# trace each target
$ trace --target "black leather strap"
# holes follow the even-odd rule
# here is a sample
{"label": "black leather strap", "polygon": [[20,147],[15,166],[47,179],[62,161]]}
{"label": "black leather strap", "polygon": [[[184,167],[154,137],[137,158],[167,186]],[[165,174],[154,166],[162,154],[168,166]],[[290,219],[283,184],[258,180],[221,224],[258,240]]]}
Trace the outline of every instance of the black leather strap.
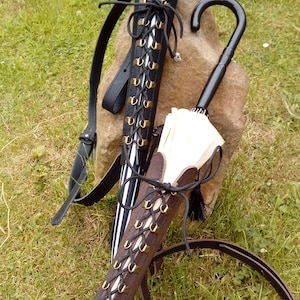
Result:
{"label": "black leather strap", "polygon": [[131,61],[131,52],[129,51],[122,64],[119,70],[112,81],[107,90],[103,98],[102,107],[114,114],[119,113],[125,103],[127,91],[127,86]]}
{"label": "black leather strap", "polygon": [[[285,300],[292,300],[294,299],[291,293],[286,285],[277,273],[265,262],[261,258],[245,249],[241,247],[231,243],[225,241],[212,239],[203,239],[199,240],[192,240],[188,242],[190,249],[213,249],[218,250],[231,256],[252,267],[256,271],[262,275],[273,287],[277,292],[280,297]],[[165,256],[178,252],[186,250],[186,243],[180,243],[164,249],[156,253],[156,254],[153,258],[152,262],[155,262],[161,259]],[[143,295],[147,295],[146,291]]]}
{"label": "black leather strap", "polygon": [[[97,202],[105,196],[113,187],[119,178],[120,169],[121,163],[120,165],[121,154],[117,155],[117,156],[109,169],[102,179],[88,194],[81,198],[76,198],[80,191],[80,186],[75,184],[68,196],[68,197],[54,217],[52,218],[51,223],[52,225],[56,225],[60,224],[63,218],[67,212],[73,202],[74,203],[82,204],[88,206],[92,205]],[[77,179],[80,181],[85,181],[85,174],[83,173],[81,174],[82,178]]]}
{"label": "black leather strap", "polygon": [[[77,202],[86,205],[96,202],[101,199],[101,195],[105,194],[110,190],[106,190],[111,186],[112,187],[118,180],[115,175],[114,170],[116,170],[117,166],[113,164],[110,170],[105,178],[104,182],[100,182],[96,188],[97,194],[103,187],[107,188],[101,193],[99,193],[97,198],[96,192],[92,192],[80,199],[80,190],[87,177],[87,162],[92,155],[96,145],[96,110],[98,86],[99,86],[103,62],[107,44],[114,28],[118,20],[126,6],[123,2],[130,2],[130,0],[126,0],[113,6],[100,32],[94,53],[90,75],[88,111],[88,124],[84,131],[79,135],[80,143],[75,158],[71,172],[68,189],[69,193],[68,197],[52,220],[51,221],[51,225],[58,225],[62,220],[72,203]],[[120,162],[119,158],[117,158],[114,163],[116,164]]]}

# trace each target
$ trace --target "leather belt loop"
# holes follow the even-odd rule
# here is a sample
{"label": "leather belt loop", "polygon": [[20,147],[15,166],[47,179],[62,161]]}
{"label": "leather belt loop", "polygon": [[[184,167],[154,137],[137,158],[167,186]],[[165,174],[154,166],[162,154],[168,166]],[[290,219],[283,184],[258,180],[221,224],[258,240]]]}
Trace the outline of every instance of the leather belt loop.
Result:
{"label": "leather belt loop", "polygon": [[122,108],[126,100],[127,90],[127,84],[129,76],[129,72],[131,60],[131,52],[129,51],[126,56],[119,70],[115,76],[113,80],[107,89],[102,102],[102,107],[107,110],[114,114],[119,113]]}

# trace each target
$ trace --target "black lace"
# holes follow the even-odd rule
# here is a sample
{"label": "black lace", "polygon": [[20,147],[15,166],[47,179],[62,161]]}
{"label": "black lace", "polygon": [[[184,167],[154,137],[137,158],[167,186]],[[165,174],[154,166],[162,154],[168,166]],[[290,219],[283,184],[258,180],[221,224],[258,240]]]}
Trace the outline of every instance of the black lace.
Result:
{"label": "black lace", "polygon": [[[162,0],[152,0],[145,3],[136,2],[114,1],[108,1],[99,3],[99,8],[104,5],[111,4],[120,5],[124,5],[137,6],[143,8],[138,11],[134,11],[129,17],[127,27],[128,25],[128,31],[131,36],[135,39],[141,38],[141,34],[147,35],[154,29],[149,27],[148,33],[143,31],[135,35],[131,29],[131,25],[132,21],[136,14],[146,12],[145,20],[152,20],[153,12],[158,11],[162,11],[164,16],[164,20],[165,24],[164,29],[164,36],[167,47],[172,58],[176,57],[177,49],[177,39],[178,41],[177,31],[174,25],[172,17],[169,11],[172,11],[176,17],[178,21],[180,29],[180,33],[179,35],[181,39],[183,32],[183,24],[181,18],[176,9],[169,4],[168,1]],[[171,27],[174,37],[174,44],[172,49],[170,44],[169,39],[167,32],[168,22],[171,22]],[[148,10],[152,7],[155,10]]]}

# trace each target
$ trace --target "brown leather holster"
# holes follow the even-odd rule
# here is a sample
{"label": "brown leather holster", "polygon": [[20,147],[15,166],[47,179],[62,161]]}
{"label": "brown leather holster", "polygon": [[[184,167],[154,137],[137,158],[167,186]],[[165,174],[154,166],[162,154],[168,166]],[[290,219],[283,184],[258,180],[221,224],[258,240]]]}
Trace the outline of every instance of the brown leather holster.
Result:
{"label": "brown leather holster", "polygon": [[[141,203],[137,207],[133,209],[131,217],[115,258],[110,267],[104,283],[96,295],[95,300],[106,299],[132,299],[141,284],[154,255],[158,251],[166,232],[180,205],[182,199],[179,195],[165,191],[158,190],[156,187],[143,181],[141,184],[138,197],[136,203]],[[155,153],[152,158],[146,177],[154,181],[162,182],[163,177],[166,165],[165,157],[160,153]],[[181,187],[193,182],[197,174],[197,169],[193,167],[184,169],[172,186]]]}

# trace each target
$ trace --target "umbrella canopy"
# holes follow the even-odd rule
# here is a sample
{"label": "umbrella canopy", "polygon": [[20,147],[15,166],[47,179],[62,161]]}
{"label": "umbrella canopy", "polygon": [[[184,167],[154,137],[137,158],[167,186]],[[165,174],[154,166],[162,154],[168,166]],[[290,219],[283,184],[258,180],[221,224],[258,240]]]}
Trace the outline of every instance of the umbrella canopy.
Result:
{"label": "umbrella canopy", "polygon": [[204,114],[182,108],[180,109],[172,108],[172,112],[167,115],[164,127],[158,149],[158,151],[164,154],[166,158],[166,168],[164,176],[164,181],[172,184],[181,172],[187,167],[194,166],[199,170],[211,156],[216,147],[224,145],[224,140],[214,126],[210,122],[207,116]]}

